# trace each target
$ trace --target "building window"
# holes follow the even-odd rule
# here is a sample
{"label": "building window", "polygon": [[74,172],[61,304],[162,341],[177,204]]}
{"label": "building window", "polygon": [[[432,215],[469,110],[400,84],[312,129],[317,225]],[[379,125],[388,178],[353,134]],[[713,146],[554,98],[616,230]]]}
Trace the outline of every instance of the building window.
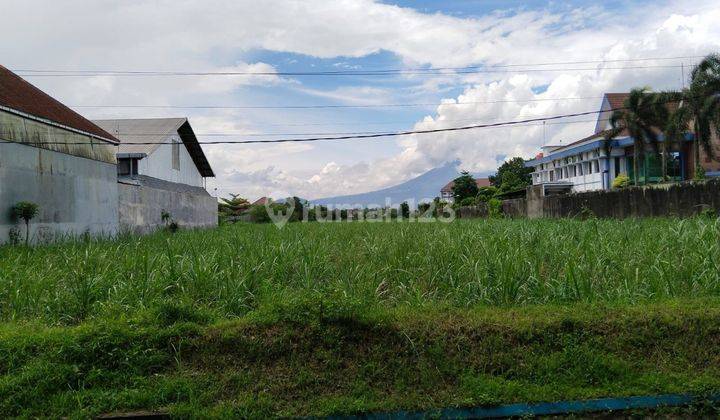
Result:
{"label": "building window", "polygon": [[172,142],[172,167],[175,171],[180,169],[180,143],[176,142]]}
{"label": "building window", "polygon": [[597,173],[600,172],[599,167],[599,161],[597,160],[595,160],[592,162],[593,166],[593,172]]}
{"label": "building window", "polygon": [[138,174],[138,159],[134,158],[119,158],[117,165],[117,172],[118,176],[125,176],[136,177]]}

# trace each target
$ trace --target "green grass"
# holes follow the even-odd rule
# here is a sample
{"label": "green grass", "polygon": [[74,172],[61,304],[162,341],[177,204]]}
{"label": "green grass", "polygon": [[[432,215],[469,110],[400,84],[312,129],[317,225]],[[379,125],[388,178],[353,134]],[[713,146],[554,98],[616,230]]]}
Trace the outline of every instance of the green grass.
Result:
{"label": "green grass", "polygon": [[330,414],[677,392],[712,393],[720,390],[720,225],[716,220],[700,219],[595,220],[490,220],[443,223],[338,223],[290,224],[280,231],[271,225],[238,224],[211,231],[120,238],[116,241],[81,241],[31,249],[0,246],[0,416],[88,416],[115,411],[160,410],[183,416],[251,417]]}

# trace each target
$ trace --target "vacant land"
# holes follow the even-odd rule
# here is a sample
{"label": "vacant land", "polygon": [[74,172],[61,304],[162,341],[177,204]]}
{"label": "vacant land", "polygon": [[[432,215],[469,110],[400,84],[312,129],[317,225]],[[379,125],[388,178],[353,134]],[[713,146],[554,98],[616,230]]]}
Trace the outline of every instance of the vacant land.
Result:
{"label": "vacant land", "polygon": [[421,409],[455,406],[674,392],[715,393],[720,389],[720,223],[714,218],[609,221],[551,220],[529,221],[489,220],[446,223],[336,223],[290,224],[280,231],[271,225],[234,225],[210,231],[121,238],[115,241],[85,241],[34,248],[0,248],[0,415],[91,415],[118,411],[159,410],[181,415],[205,414],[246,416],[338,414],[372,410]]}

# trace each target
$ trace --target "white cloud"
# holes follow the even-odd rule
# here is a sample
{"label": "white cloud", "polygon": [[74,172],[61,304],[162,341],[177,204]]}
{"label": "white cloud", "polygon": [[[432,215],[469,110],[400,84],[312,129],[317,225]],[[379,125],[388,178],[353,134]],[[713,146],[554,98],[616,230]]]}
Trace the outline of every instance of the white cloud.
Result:
{"label": "white cloud", "polygon": [[[4,0],[1,30],[3,64],[12,68],[101,69],[215,71],[274,71],[272,64],[252,59],[252,51],[266,50],[337,59],[341,67],[347,57],[362,57],[382,50],[392,52],[408,66],[427,65],[449,67],[485,64],[529,63],[705,54],[720,47],[719,6],[709,0],[665,2],[617,11],[604,10],[600,5],[589,8],[566,7],[554,12],[518,10],[471,18],[429,14],[368,0],[249,1],[161,0],[150,2]],[[219,177],[217,183],[224,192],[234,189],[250,196],[294,193],[308,198],[366,191],[396,183],[458,157],[469,170],[494,170],[499,156],[532,155],[544,139],[541,125],[416,136],[397,140],[400,150],[395,156],[343,165],[335,158],[322,159],[321,148],[309,145],[234,147],[213,146],[206,149]],[[195,77],[138,79],[103,76],[90,78],[40,78],[31,80],[68,104],[243,104],[250,100],[248,86],[273,86],[290,83],[305,93],[355,104],[372,104],[402,100],[394,86],[337,87],[320,92],[276,76]],[[659,88],[678,87],[681,73],[677,68],[583,71],[571,70],[593,64],[544,73],[448,74],[440,78],[406,77],[404,87],[413,95],[436,94],[456,85],[465,86],[461,95],[446,101],[493,101],[598,96],[607,91],[622,91],[641,84]],[[416,128],[433,128],[565,113],[597,108],[599,100],[481,104],[463,106],[439,105],[436,112],[417,122]],[[263,126],[249,112],[191,111],[195,131],[257,133]],[[593,123],[546,126],[547,139],[569,141],[588,133]],[[185,110],[126,109],[122,117],[176,116],[191,113]],[[86,109],[89,117],[118,117],[118,109]],[[290,118],[278,112],[276,121],[287,123]],[[541,85],[548,87],[544,93],[535,93]],[[605,68],[629,65],[610,63]],[[308,152],[319,152],[308,160]],[[656,65],[669,62],[641,62]]]}
{"label": "white cloud", "polygon": [[[569,70],[553,73],[505,74],[493,81],[488,76],[469,77],[464,80],[477,83],[468,87],[457,97],[443,100],[434,113],[417,122],[413,128],[420,130],[442,128],[488,122],[506,121],[595,110],[599,108],[601,95],[606,92],[625,91],[637,86],[649,85],[657,89],[679,88],[681,81],[680,68],[659,68],[613,69],[619,67],[677,64],[676,60],[633,63],[609,63],[597,66],[597,71],[583,72]],[[445,162],[460,159],[462,168],[474,171],[494,171],[499,163],[498,158],[516,156],[531,157],[543,143],[559,143],[573,141],[592,133],[595,115],[570,119],[575,123],[563,124],[550,122],[545,126],[537,124],[507,128],[485,129],[410,136],[397,141],[403,150],[393,157],[358,165],[341,166],[331,162],[307,178],[311,183],[295,182],[291,185],[296,194],[310,198],[368,191],[397,183]],[[663,20],[652,22],[641,21],[633,26],[644,30],[633,36],[607,38],[607,34],[598,33],[596,49],[599,56],[609,60],[657,56],[692,56],[705,54],[720,48],[720,28],[714,23],[720,20],[720,9],[712,9],[698,15],[667,14]],[[593,98],[585,100],[542,101],[546,99],[571,97]],[[496,102],[461,106],[451,105],[457,102]],[[541,93],[535,93],[540,85],[547,88]]]}

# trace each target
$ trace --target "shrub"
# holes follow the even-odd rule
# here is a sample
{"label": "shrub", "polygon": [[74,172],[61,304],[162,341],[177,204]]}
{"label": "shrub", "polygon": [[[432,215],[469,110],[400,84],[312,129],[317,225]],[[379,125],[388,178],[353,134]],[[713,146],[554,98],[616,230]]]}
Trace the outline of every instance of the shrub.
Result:
{"label": "shrub", "polygon": [[270,216],[264,205],[255,205],[251,207],[249,212],[250,216],[252,222],[259,223],[269,223],[271,220]]}
{"label": "shrub", "polygon": [[713,219],[718,217],[718,213],[713,207],[709,206],[705,206],[700,212],[699,215],[702,217]]}
{"label": "shrub", "polygon": [[488,209],[488,213],[489,217],[494,218],[501,217],[502,215],[502,201],[496,198],[491,198],[487,203]]}
{"label": "shrub", "polygon": [[171,233],[175,233],[180,229],[179,224],[175,221],[170,213],[164,210],[161,210],[161,220],[165,226],[165,230]]}
{"label": "shrub", "polygon": [[628,176],[624,175],[618,175],[614,180],[612,184],[612,187],[618,189],[625,188],[629,186],[630,184],[630,180]]}
{"label": "shrub", "polygon": [[466,197],[459,202],[459,206],[462,207],[473,206],[477,204],[476,199],[473,197]]}
{"label": "shrub", "polygon": [[487,202],[491,199],[497,194],[498,190],[496,187],[492,186],[488,186],[484,187],[480,187],[477,196],[478,201],[483,202]]}
{"label": "shrub", "polygon": [[698,181],[706,179],[706,174],[705,170],[702,166],[698,166],[695,171],[694,178],[694,180]]}
{"label": "shrub", "polygon": [[21,233],[19,228],[15,227],[14,227],[9,230],[8,234],[9,238],[9,244],[12,245],[19,245],[21,241]]}

